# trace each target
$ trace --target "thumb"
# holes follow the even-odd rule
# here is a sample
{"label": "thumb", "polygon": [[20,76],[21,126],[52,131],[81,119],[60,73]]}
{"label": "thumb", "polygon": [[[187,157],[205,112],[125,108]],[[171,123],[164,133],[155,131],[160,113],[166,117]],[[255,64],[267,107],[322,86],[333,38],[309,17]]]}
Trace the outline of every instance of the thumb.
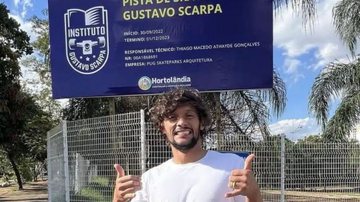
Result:
{"label": "thumb", "polygon": [[117,172],[117,178],[125,176],[125,173],[123,168],[118,164],[114,164],[114,167]]}
{"label": "thumb", "polygon": [[250,154],[245,160],[245,162],[244,169],[249,170],[253,169],[252,168],[252,161],[254,160],[255,156],[254,154]]}

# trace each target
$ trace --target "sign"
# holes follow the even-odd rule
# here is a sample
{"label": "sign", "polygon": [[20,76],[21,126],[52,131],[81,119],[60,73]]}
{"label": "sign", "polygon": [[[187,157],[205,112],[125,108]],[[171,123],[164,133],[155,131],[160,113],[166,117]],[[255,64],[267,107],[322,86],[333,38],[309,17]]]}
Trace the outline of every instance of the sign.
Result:
{"label": "sign", "polygon": [[213,91],[243,89],[271,88],[273,71],[272,64],[272,0],[135,0],[49,0],[50,43],[51,47],[51,67],[53,94],[54,98],[88,97],[103,96],[154,94],[163,92],[178,86],[193,87],[203,91]]}

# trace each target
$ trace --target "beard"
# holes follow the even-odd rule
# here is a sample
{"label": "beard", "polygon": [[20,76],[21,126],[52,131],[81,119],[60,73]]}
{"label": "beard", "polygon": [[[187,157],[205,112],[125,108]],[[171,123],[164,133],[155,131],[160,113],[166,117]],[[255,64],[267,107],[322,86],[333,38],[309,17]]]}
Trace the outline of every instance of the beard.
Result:
{"label": "beard", "polygon": [[170,141],[169,139],[169,143],[175,148],[180,151],[185,152],[193,148],[197,143],[199,139],[199,135],[194,135],[196,134],[192,133],[193,135],[189,142],[180,144],[175,141],[176,140]]}

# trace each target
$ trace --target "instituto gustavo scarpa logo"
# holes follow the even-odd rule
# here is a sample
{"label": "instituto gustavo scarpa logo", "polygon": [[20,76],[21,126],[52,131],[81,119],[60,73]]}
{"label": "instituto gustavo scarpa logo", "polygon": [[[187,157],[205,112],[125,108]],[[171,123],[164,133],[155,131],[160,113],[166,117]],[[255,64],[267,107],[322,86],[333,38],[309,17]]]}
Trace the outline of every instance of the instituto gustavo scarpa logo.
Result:
{"label": "instituto gustavo scarpa logo", "polygon": [[64,14],[65,28],[65,33],[66,55],[69,65],[77,72],[83,74],[94,74],[103,68],[107,61],[109,53],[108,32],[108,11],[102,6],[97,6],[85,10],[73,8],[72,9],[68,9],[66,14]]}

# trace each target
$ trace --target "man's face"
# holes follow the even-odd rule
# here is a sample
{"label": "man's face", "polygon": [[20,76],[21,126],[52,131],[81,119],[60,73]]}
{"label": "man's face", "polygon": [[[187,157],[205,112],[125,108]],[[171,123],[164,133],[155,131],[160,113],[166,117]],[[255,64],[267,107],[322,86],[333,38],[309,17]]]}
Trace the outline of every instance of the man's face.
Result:
{"label": "man's face", "polygon": [[179,107],[163,121],[162,132],[166,135],[167,139],[171,144],[174,147],[179,150],[186,151],[194,147],[198,141],[200,137],[200,129],[204,129],[203,128],[200,122],[199,117],[196,111],[193,107],[184,105]]}

